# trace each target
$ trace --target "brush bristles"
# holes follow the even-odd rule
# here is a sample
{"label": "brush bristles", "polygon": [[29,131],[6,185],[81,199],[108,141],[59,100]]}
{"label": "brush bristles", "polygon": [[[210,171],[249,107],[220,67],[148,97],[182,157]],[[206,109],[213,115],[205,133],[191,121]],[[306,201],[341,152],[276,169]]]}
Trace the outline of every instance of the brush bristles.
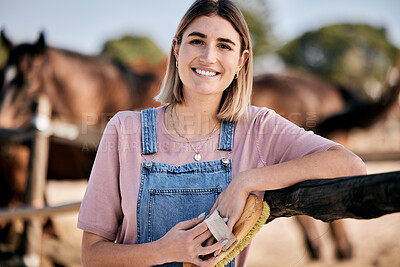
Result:
{"label": "brush bristles", "polygon": [[223,267],[233,260],[243,249],[247,247],[251,240],[259,231],[265,223],[267,220],[270,214],[270,209],[267,203],[264,200],[263,205],[263,209],[261,214],[256,223],[246,236],[220,261],[214,266],[217,267]]}

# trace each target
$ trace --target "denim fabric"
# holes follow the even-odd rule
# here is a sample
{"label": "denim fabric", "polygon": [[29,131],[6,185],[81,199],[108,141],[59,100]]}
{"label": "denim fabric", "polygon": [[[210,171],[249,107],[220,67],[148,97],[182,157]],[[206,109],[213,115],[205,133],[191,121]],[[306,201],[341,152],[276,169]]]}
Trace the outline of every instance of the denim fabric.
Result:
{"label": "denim fabric", "polygon": [[[208,214],[218,196],[228,185],[232,178],[232,163],[229,159],[228,164],[223,164],[222,159],[205,162],[193,162],[179,166],[174,166],[161,162],[147,161],[142,163],[141,170],[141,178],[137,206],[137,232],[138,243],[145,243],[157,240],[166,234],[173,226],[182,221],[194,218],[204,212]],[[142,134],[143,141],[148,143],[143,143],[143,154],[150,154],[149,151],[155,152],[154,147],[157,143],[156,136],[157,135],[155,115],[155,109],[142,112]],[[225,150],[232,150],[234,124],[229,122],[223,122],[221,125],[221,134],[219,147]],[[182,263],[169,263],[162,266],[182,266]],[[234,260],[226,266],[235,267]]]}
{"label": "denim fabric", "polygon": [[224,120],[221,124],[221,133],[225,133],[223,134],[221,134],[220,137],[219,150],[221,150],[232,151],[233,147],[234,127],[234,123],[225,121]]}
{"label": "denim fabric", "polygon": [[145,127],[142,127],[142,144],[143,154],[148,154],[157,153],[157,139],[156,118],[156,113],[154,107],[153,109],[142,110],[141,115],[142,125],[145,125]]}

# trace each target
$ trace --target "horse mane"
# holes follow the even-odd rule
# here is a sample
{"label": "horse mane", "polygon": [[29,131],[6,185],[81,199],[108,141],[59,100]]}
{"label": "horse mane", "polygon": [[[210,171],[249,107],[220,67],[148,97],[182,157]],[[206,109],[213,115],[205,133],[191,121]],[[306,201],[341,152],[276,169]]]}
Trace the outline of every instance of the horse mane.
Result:
{"label": "horse mane", "polygon": [[71,58],[73,58],[79,60],[97,59],[100,57],[97,55],[89,55],[83,54],[79,52],[73,51],[68,49],[60,48],[49,46],[47,46],[47,49],[51,49],[56,50],[66,55]]}
{"label": "horse mane", "polygon": [[356,96],[349,90],[344,88],[340,88],[341,93],[345,100],[348,107],[343,111],[337,114],[332,115],[317,125],[315,129],[318,134],[325,136],[337,130],[345,130],[347,131],[354,128],[358,128],[367,129],[371,127],[387,114],[392,107],[396,104],[400,91],[400,83],[398,80],[397,84],[391,85],[387,91],[381,95],[379,99],[375,101],[364,101]]}
{"label": "horse mane", "polygon": [[[93,88],[94,84],[100,89],[97,94],[98,100],[103,104],[103,110],[108,113],[112,113],[121,110],[138,110],[151,106],[160,105],[153,100],[153,96],[158,88],[159,80],[155,73],[144,72],[140,72],[130,68],[122,62],[104,55],[87,55],[64,49],[48,47],[45,53],[45,60],[54,61],[47,63],[49,72],[53,73],[52,81],[57,83],[56,87],[69,86],[65,88],[85,88],[85,84]],[[59,103],[58,106],[65,105]],[[63,111],[67,111],[66,106]]]}
{"label": "horse mane", "polygon": [[254,85],[260,87],[257,89],[266,89],[271,86],[277,90],[284,91],[297,91],[300,87],[304,90],[308,90],[312,87],[322,88],[330,90],[336,90],[336,87],[332,84],[331,84],[317,76],[303,71],[292,69],[287,69],[283,72],[277,73],[267,73],[258,75],[254,77]]}
{"label": "horse mane", "polygon": [[117,68],[125,82],[127,83],[132,90],[136,90],[136,93],[143,94],[147,94],[148,90],[149,92],[149,87],[153,84],[156,79],[157,78],[155,74],[151,73],[140,73],[136,72],[130,68],[128,67],[120,61],[115,59],[111,59],[111,64],[112,62],[113,66]]}

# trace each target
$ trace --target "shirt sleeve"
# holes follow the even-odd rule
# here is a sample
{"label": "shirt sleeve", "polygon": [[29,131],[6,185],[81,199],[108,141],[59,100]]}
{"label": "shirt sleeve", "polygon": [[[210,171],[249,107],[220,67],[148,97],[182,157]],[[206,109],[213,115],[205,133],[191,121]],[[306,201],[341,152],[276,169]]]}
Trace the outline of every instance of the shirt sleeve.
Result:
{"label": "shirt sleeve", "polygon": [[108,123],[103,133],[92,169],[89,180],[79,213],[77,226],[81,229],[101,236],[107,239],[114,241],[118,233],[120,224],[123,217],[121,207],[121,203],[119,185],[119,177],[120,167],[118,149],[118,131],[120,127],[120,122],[117,114]]}
{"label": "shirt sleeve", "polygon": [[257,137],[261,156],[263,161],[268,165],[276,164],[288,161],[311,154],[328,150],[330,148],[339,144],[330,140],[315,134],[311,131],[307,131],[275,113],[273,110],[265,109],[257,118],[258,121],[259,133]]}

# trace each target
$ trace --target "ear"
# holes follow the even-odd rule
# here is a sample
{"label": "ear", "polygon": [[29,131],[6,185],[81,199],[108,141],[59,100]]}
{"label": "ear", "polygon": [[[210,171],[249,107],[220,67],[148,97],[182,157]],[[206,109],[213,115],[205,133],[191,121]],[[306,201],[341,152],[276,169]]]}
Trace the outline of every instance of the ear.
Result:
{"label": "ear", "polygon": [[44,32],[42,31],[40,34],[39,38],[38,39],[35,44],[35,48],[37,53],[44,53],[44,52],[46,48],[45,40],[44,36]]}
{"label": "ear", "polygon": [[173,52],[174,52],[175,60],[178,61],[179,54],[179,50],[180,46],[177,38],[175,37],[172,42]]}
{"label": "ear", "polygon": [[249,52],[248,50],[244,50],[242,53],[241,58],[240,56],[238,67],[238,71],[236,72],[239,72],[245,64],[247,61],[249,57]]}
{"label": "ear", "polygon": [[5,46],[7,50],[11,50],[13,47],[13,45],[10,40],[6,37],[5,33],[5,29],[2,29],[1,32],[1,41],[3,46]]}

